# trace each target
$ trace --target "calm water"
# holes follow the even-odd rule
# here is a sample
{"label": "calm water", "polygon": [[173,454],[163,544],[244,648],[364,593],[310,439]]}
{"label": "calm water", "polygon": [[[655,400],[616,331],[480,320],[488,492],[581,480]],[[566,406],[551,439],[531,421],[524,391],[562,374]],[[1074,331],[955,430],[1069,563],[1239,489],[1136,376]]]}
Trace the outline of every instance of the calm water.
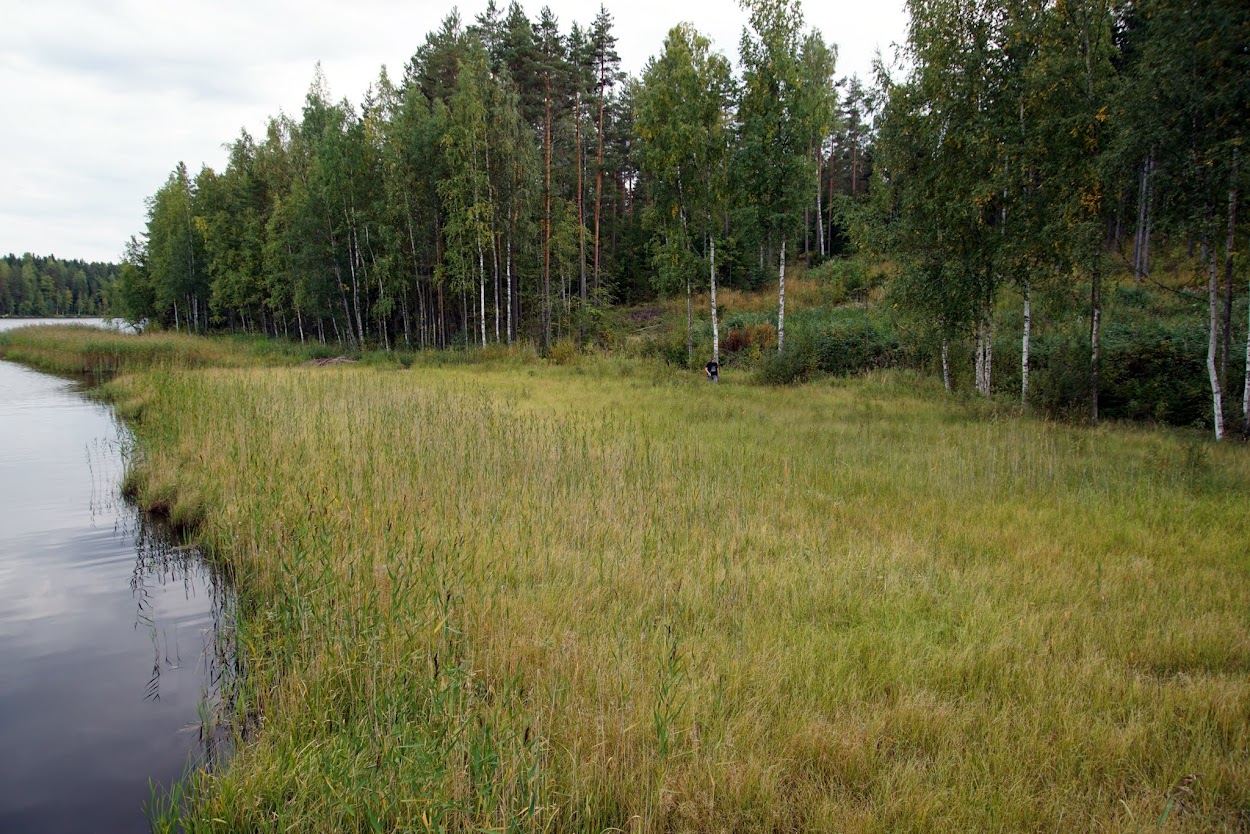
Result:
{"label": "calm water", "polygon": [[[118,490],[130,438],[108,407],[84,398],[79,385],[0,360],[0,832],[147,831],[144,807],[152,795],[149,782],[168,786],[205,755],[199,714],[218,671],[213,648],[226,597],[220,584],[194,551],[176,548],[140,514],[120,500]],[[14,326],[14,320],[0,320],[0,330]]]}

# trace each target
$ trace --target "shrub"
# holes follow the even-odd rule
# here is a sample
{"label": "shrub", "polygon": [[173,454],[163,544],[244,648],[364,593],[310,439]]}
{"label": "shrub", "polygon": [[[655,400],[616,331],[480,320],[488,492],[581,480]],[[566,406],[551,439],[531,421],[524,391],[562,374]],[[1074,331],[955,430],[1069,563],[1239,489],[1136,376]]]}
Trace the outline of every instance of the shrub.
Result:
{"label": "shrub", "polygon": [[807,381],[818,370],[817,354],[807,340],[795,338],[782,351],[770,350],[761,355],[755,371],[755,381],[761,384],[775,386],[797,384]]}
{"label": "shrub", "polygon": [[835,323],[821,329],[813,339],[816,366],[820,371],[834,375],[845,376],[869,370],[891,367],[899,363],[901,352],[897,336],[892,330],[867,318],[858,319]]}
{"label": "shrub", "polygon": [[548,353],[548,358],[554,365],[567,365],[575,363],[578,357],[579,350],[575,341],[566,338],[558,341],[551,347]]}

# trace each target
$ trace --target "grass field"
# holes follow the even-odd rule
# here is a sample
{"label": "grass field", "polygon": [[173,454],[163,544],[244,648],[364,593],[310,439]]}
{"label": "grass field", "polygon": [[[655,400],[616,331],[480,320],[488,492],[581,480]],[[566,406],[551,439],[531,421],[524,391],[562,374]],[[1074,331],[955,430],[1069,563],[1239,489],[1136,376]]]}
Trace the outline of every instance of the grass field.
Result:
{"label": "grass field", "polygon": [[1250,449],[1188,433],[1122,426],[1068,427],[946,397],[935,382],[901,372],[773,390],[726,376],[718,386],[647,361],[599,358],[556,367],[507,353],[486,364],[440,367],[152,367],[116,378],[108,388],[140,440],[131,486],[145,504],[165,508],[233,568],[240,598],[238,712],[249,731],[229,767],[180,787],[160,825],[192,831],[1241,831],[1250,823]]}

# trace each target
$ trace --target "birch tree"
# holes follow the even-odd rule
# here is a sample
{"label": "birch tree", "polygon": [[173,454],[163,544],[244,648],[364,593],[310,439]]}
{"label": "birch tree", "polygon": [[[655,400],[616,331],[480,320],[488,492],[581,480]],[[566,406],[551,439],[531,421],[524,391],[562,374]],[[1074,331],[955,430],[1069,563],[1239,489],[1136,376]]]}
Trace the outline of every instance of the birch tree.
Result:
{"label": "birch tree", "polygon": [[787,244],[799,221],[811,180],[807,138],[802,116],[800,54],[803,19],[798,0],[742,0],[749,15],[749,26],[742,34],[740,52],[743,67],[742,94],[739,108],[741,169],[744,174],[744,187],[769,246],[778,245],[778,352],[784,349],[785,319],[785,271]]}

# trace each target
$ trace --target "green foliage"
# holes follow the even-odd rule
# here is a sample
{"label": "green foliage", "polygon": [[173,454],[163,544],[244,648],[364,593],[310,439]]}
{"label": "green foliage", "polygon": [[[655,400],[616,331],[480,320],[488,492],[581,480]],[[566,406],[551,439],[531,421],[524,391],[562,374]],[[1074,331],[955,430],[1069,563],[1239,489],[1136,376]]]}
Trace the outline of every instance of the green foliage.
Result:
{"label": "green foliage", "polygon": [[0,316],[40,317],[45,316],[107,316],[113,312],[122,269],[119,265],[44,257],[29,253],[19,256],[11,253],[0,259]]}

